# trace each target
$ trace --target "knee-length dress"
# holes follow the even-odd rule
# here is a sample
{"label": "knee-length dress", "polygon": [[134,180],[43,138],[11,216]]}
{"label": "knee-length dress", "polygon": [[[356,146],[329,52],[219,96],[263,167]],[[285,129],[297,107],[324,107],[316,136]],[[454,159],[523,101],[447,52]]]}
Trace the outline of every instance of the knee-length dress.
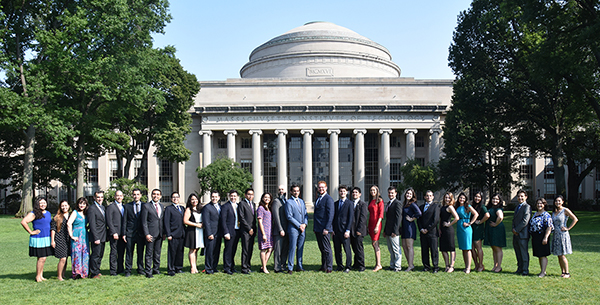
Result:
{"label": "knee-length dress", "polygon": [[72,240],[71,247],[72,267],[72,271],[73,277],[80,276],[83,278],[87,278],[89,271],[89,254],[88,235],[86,229],[86,224],[87,220],[78,210],[77,216],[72,225],[73,237],[77,238],[78,241]]}
{"label": "knee-length dress", "polygon": [[373,232],[376,226],[379,219],[383,219],[384,213],[384,205],[382,199],[378,198],[377,200],[371,200],[368,206],[369,215],[368,226],[368,232],[372,241],[378,241],[380,236],[382,226],[380,222],[377,233]]}
{"label": "knee-length dress", "polygon": [[551,250],[552,254],[557,255],[561,255],[572,254],[572,248],[570,236],[569,231],[562,231],[561,227],[567,227],[567,223],[568,217],[564,212],[564,208],[557,213],[555,211],[552,216],[552,219],[554,227]]}
{"label": "knee-length dress", "polygon": [[416,240],[417,236],[416,220],[411,222],[406,219],[407,216],[414,218],[419,218],[422,214],[418,206],[414,202],[407,206],[403,206],[402,217],[402,229],[401,238],[404,239],[412,238],[412,239]]}
{"label": "knee-length dress", "polygon": [[440,210],[440,229],[439,247],[440,251],[445,252],[455,252],[455,243],[454,230],[453,226],[446,227],[442,224],[445,222],[451,222],[452,214],[453,213],[447,212],[448,206],[443,206]]}
{"label": "knee-length dress", "polygon": [[[193,226],[186,226],[186,233],[184,246],[191,249],[195,249],[204,248],[203,229]],[[201,218],[202,214],[194,210],[192,210],[189,221],[195,223],[200,223],[202,222]]]}
{"label": "knee-length dress", "polygon": [[29,244],[29,255],[32,257],[39,257],[37,258],[52,256],[54,253],[53,249],[51,245],[51,238],[50,234],[51,228],[51,213],[44,210],[42,219],[34,219],[32,222],[33,226],[33,230],[39,230],[41,233],[34,235],[30,235]]}
{"label": "knee-length dress", "polygon": [[[261,206],[257,209],[257,219],[262,219],[262,223],[264,230],[264,235],[262,234],[262,230],[258,229],[258,237],[259,249],[262,250],[268,249],[273,247],[272,240],[272,234],[271,230],[272,216],[270,211]],[[266,242],[263,238],[263,236],[266,236]]]}
{"label": "knee-length dress", "polygon": [[546,232],[548,227],[553,228],[553,223],[552,218],[549,213],[544,211],[543,213],[538,215],[534,215],[531,219],[529,225],[529,232],[532,238],[532,242],[533,256],[538,257],[545,257],[550,255],[550,246],[551,242],[549,239],[546,245],[543,244],[543,238]]}
{"label": "knee-length dress", "polygon": [[67,224],[68,220],[68,214],[63,219],[60,230],[58,230],[58,225],[53,219],[51,223],[51,230],[55,232],[55,238],[54,236],[55,245],[54,250],[55,254],[54,254],[56,258],[65,258],[71,255],[71,241],[70,237],[68,233],[68,228]]}
{"label": "knee-length dress", "polygon": [[467,211],[464,206],[461,206],[456,209],[456,211],[459,217],[457,224],[457,238],[459,246],[459,249],[464,250],[472,250],[472,235],[473,233],[471,225],[466,227],[462,224],[470,222],[471,217],[471,213]]}
{"label": "knee-length dress", "polygon": [[496,222],[498,218],[497,211],[502,211],[502,208],[489,208],[490,217],[485,225],[485,234],[484,245],[494,246],[499,247],[506,247],[506,233],[505,226],[503,222],[499,223],[496,227],[492,227],[489,223]]}
{"label": "knee-length dress", "polygon": [[[474,223],[472,224],[473,236],[473,241],[477,241],[482,240],[485,238],[485,223],[482,223],[478,224]],[[476,209],[479,214],[477,218],[477,220],[482,220],[488,212],[487,208],[482,204],[481,205],[480,209]]]}

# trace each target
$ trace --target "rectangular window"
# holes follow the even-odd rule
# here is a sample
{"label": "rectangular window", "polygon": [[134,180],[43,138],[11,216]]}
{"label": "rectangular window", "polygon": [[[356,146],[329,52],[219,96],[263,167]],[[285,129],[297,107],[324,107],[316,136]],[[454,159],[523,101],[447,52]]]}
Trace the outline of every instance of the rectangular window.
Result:
{"label": "rectangular window", "polygon": [[166,160],[160,160],[159,171],[159,188],[162,194],[162,202],[170,202],[171,194],[173,191],[173,165],[170,161]]}
{"label": "rectangular window", "polygon": [[425,147],[425,141],[423,136],[416,136],[415,139],[415,147]]}
{"label": "rectangular window", "polygon": [[554,199],[554,197],[556,193],[556,188],[554,176],[554,167],[553,162],[551,158],[546,157],[544,163],[545,161],[544,172],[544,198],[549,199]]}
{"label": "rectangular window", "polygon": [[304,168],[303,159],[303,140],[301,136],[290,136],[288,143],[288,170],[289,176],[288,180],[289,184],[295,183],[299,185],[302,193],[303,193],[303,172]]}
{"label": "rectangular window", "polygon": [[391,136],[390,139],[390,147],[401,148],[401,146],[402,138],[399,136]]}
{"label": "rectangular window", "polygon": [[425,165],[425,158],[415,158],[415,159],[421,167],[424,167]]}
{"label": "rectangular window", "polygon": [[135,159],[134,162],[134,173],[136,178],[138,182],[146,186],[147,186],[147,163],[145,163],[143,169],[142,166],[142,159]]}
{"label": "rectangular window", "polygon": [[[263,176],[264,192],[268,192],[273,195],[277,194],[278,190],[277,169],[277,149],[278,151],[277,142],[277,136],[273,134],[264,134],[263,137]],[[280,166],[286,166],[287,162],[282,162]],[[257,201],[261,199],[258,197]]]}
{"label": "rectangular window", "polygon": [[312,153],[313,161],[312,159],[313,167],[313,182],[316,186],[317,181],[324,181],[328,184],[330,184],[330,178],[329,163],[330,159],[329,148],[329,137],[319,136],[314,136],[312,140]]}
{"label": "rectangular window", "polygon": [[[364,137],[365,137],[365,189],[373,185],[378,185],[379,167],[378,159],[379,157],[379,153],[378,134],[371,134],[367,133]],[[388,186],[380,186],[381,189],[387,189]]]}
{"label": "rectangular window", "polygon": [[402,162],[400,158],[393,158],[391,159],[390,160],[390,181],[391,185],[398,186],[399,183],[401,183],[402,177],[401,172]]}
{"label": "rectangular window", "polygon": [[241,148],[246,149],[251,149],[252,147],[252,139],[249,137],[242,137],[241,140]]}
{"label": "rectangular window", "polygon": [[217,137],[217,142],[219,150],[220,149],[226,149],[227,147],[227,139],[222,137],[218,138]]}
{"label": "rectangular window", "polygon": [[87,196],[91,196],[98,188],[98,184],[99,180],[98,175],[98,161],[96,160],[89,160],[86,162],[87,164],[85,173],[86,177],[86,182],[84,186],[84,195]]}
{"label": "rectangular window", "polygon": [[241,161],[240,159],[240,164],[241,168],[246,170],[247,171],[251,173],[252,171],[252,160],[242,159]]}
{"label": "rectangular window", "polygon": [[116,179],[118,178],[118,164],[116,159],[110,159],[109,162],[110,168],[109,177],[109,181],[111,182]]}
{"label": "rectangular window", "polygon": [[530,157],[524,157],[526,158],[521,158],[519,162],[519,171],[521,179],[532,179],[533,177],[533,169],[532,158]]}
{"label": "rectangular window", "polygon": [[145,148],[147,143],[147,141],[140,141],[142,142],[138,142],[136,146],[136,147],[138,150],[142,150],[142,152]]}
{"label": "rectangular window", "polygon": [[342,185],[346,185],[350,186],[353,185],[353,144],[351,135],[343,136],[345,135],[340,135],[338,144],[339,150],[339,183]]}

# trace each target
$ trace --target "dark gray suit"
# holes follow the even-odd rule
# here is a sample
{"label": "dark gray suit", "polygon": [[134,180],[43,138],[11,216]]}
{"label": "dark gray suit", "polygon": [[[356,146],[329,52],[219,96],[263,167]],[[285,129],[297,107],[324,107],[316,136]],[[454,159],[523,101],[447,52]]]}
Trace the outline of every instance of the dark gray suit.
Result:
{"label": "dark gray suit", "polygon": [[[364,271],[365,269],[363,240],[367,233],[368,211],[368,207],[367,203],[360,199],[354,208],[354,220],[352,225],[351,234],[351,243],[352,249],[354,253],[354,261],[353,268],[359,271]],[[354,200],[352,203],[354,204]]]}
{"label": "dark gray suit", "polygon": [[513,245],[517,259],[518,267],[516,273],[529,274],[529,258],[528,247],[529,237],[528,226],[531,215],[531,208],[527,202],[525,202],[516,207],[512,224],[512,229],[518,233],[513,235]]}
{"label": "dark gray suit", "polygon": [[[122,211],[125,207],[121,204],[121,209],[115,201],[106,208],[106,219],[108,227],[108,238],[110,245],[110,275],[116,275],[121,273],[124,271],[123,262],[124,264],[125,243],[122,237],[122,220],[123,216]],[[114,238],[114,234],[118,235],[117,241]]]}
{"label": "dark gray suit", "polygon": [[[89,276],[92,278],[100,274],[100,267],[104,252],[106,239],[107,228],[105,214],[105,209],[101,204],[98,208],[97,202],[93,202],[88,209],[87,216],[89,228],[89,239],[91,251],[90,256]],[[101,241],[97,245],[95,241]]]}
{"label": "dark gray suit", "polygon": [[[354,203],[347,199],[343,200],[340,199],[334,203],[334,217],[333,221],[335,258],[338,271],[351,268],[352,262],[352,254],[350,242],[350,237],[345,238],[345,233],[351,234],[352,225],[354,218]],[[346,260],[344,265],[342,255],[342,246],[346,255]]]}
{"label": "dark gray suit", "polygon": [[434,272],[439,270],[438,263],[439,259],[438,244],[438,225],[440,221],[440,205],[436,203],[430,203],[426,211],[424,210],[427,202],[420,207],[422,213],[421,217],[417,218],[417,222],[420,230],[425,229],[427,230],[427,234],[420,233],[421,249],[422,262],[425,271],[431,270],[433,268],[429,263],[429,256],[431,253],[431,258]]}
{"label": "dark gray suit", "polygon": [[[274,268],[275,272],[281,272],[287,270],[287,259],[289,248],[289,239],[286,231],[288,224],[285,208],[285,201],[286,203],[285,195],[274,200],[271,208],[272,212],[272,232],[274,245],[273,246]],[[280,234],[282,230],[286,235],[282,237]]]}
{"label": "dark gray suit", "polygon": [[[141,219],[143,234],[146,241],[145,266],[145,272],[147,277],[151,277],[153,273],[158,275],[159,271],[162,242],[164,207],[161,203],[158,203],[158,207],[160,215],[157,212],[153,202],[151,201],[142,205],[141,215]],[[152,237],[152,241],[148,242],[146,238],[148,234]]]}
{"label": "dark gray suit", "polygon": [[139,208],[134,201],[124,205],[123,223],[122,226],[122,235],[126,237],[127,241],[126,245],[125,268],[125,273],[130,275],[133,262],[133,252],[137,247],[137,272],[140,274],[145,274],[144,269],[144,258],[145,236],[144,238],[140,220],[141,212],[141,207],[144,203],[139,202]]}

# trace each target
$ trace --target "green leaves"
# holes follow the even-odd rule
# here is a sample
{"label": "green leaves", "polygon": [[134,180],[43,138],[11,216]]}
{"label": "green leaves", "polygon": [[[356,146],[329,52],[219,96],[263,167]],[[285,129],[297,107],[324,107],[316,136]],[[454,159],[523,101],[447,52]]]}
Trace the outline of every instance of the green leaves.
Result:
{"label": "green leaves", "polygon": [[200,167],[197,169],[200,186],[200,194],[203,194],[212,190],[217,190],[222,198],[227,198],[226,195],[230,190],[236,190],[241,193],[251,186],[253,179],[250,173],[240,167],[239,163],[235,162],[228,158],[222,157],[215,160],[210,164],[203,168]]}

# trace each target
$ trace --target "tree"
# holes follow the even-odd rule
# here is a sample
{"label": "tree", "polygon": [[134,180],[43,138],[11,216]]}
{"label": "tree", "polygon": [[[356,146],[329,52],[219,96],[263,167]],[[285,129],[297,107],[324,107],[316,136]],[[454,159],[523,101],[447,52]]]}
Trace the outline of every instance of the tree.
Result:
{"label": "tree", "polygon": [[[130,179],[123,178],[119,178],[111,181],[111,187],[106,191],[105,195],[107,205],[115,200],[115,194],[118,190],[122,191],[124,196],[123,203],[127,203],[133,201],[132,193],[134,189],[138,189],[144,194],[148,191],[148,188],[144,185],[134,180]],[[147,202],[147,196],[145,195],[142,195],[141,202]]]}
{"label": "tree", "polygon": [[231,159],[223,157],[224,158],[218,158],[206,167],[197,169],[200,186],[200,194],[204,194],[214,190],[218,191],[222,198],[226,198],[227,193],[232,189],[241,192],[250,187],[253,180],[252,175],[246,170],[241,168],[239,164]]}
{"label": "tree", "polygon": [[416,192],[423,193],[428,190],[435,192],[441,188],[439,181],[438,167],[434,164],[429,164],[421,167],[419,160],[410,159],[400,169],[403,178],[401,183],[399,186],[400,189],[407,189],[411,186]]}

